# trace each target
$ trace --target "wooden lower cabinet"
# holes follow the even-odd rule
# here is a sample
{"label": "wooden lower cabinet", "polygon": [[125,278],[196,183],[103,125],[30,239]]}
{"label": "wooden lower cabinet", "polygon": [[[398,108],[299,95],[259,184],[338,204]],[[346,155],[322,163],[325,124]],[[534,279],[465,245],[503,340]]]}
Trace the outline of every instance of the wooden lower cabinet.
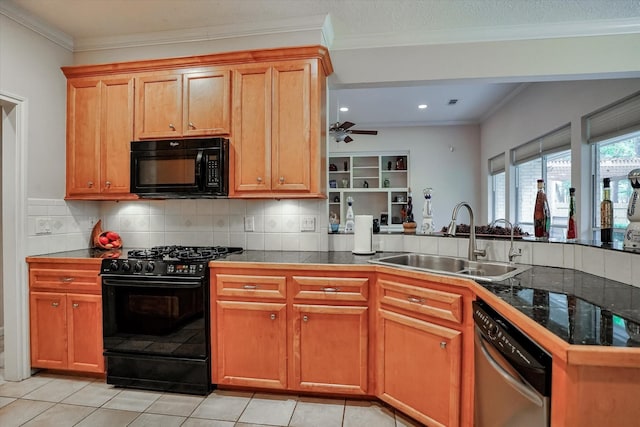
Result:
{"label": "wooden lower cabinet", "polygon": [[364,306],[341,306],[293,304],[293,369],[294,387],[300,390],[307,390],[356,394],[366,394],[368,377],[368,308]]}
{"label": "wooden lower cabinet", "polygon": [[287,389],[287,350],[286,303],[247,302],[239,301],[217,301],[216,308],[215,337],[217,345],[216,357],[214,359],[213,382],[220,384],[251,386],[275,389]]}
{"label": "wooden lower cabinet", "polygon": [[104,372],[104,364],[102,338],[102,304],[100,295],[78,294],[50,292],[32,292],[30,296],[31,347],[31,363],[33,368],[45,368],[100,373]]}
{"label": "wooden lower cabinet", "polygon": [[422,320],[381,309],[378,313],[379,317],[377,351],[379,364],[377,368],[378,397],[416,419],[430,426],[458,426],[460,422],[462,335],[460,331],[444,327]]}

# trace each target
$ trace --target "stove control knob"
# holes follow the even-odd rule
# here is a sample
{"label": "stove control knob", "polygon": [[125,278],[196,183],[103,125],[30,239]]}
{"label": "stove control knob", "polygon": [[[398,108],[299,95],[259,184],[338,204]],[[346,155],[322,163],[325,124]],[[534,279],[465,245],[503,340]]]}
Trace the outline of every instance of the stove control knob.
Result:
{"label": "stove control knob", "polygon": [[146,266],[146,271],[148,272],[152,272],[154,270],[155,266],[155,264],[151,261],[149,261]]}
{"label": "stove control knob", "polygon": [[122,266],[122,270],[125,272],[127,272],[131,270],[131,265],[128,263],[123,263]]}
{"label": "stove control knob", "polygon": [[118,264],[118,262],[114,260],[110,263],[109,268],[112,271],[117,271],[119,267]]}
{"label": "stove control knob", "polygon": [[141,272],[142,270],[142,263],[138,262],[134,265],[134,272]]}
{"label": "stove control knob", "polygon": [[493,341],[494,340],[498,337],[499,331],[499,329],[497,325],[493,324],[491,325],[490,325],[487,331],[488,333],[489,339],[490,337]]}

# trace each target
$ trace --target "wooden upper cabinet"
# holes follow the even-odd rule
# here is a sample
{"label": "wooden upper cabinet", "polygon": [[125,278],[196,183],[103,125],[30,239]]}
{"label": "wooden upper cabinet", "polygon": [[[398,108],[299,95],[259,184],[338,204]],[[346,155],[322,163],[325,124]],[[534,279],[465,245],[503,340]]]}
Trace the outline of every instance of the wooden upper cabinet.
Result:
{"label": "wooden upper cabinet", "polygon": [[122,77],[70,79],[68,83],[67,104],[67,199],[107,199],[136,198],[128,192],[130,172],[129,159],[130,143],[133,137],[133,78],[129,76]]}
{"label": "wooden upper cabinet", "polygon": [[231,70],[221,68],[194,72],[180,72],[136,77],[136,140],[147,139],[225,135],[230,134],[231,122]]}
{"label": "wooden upper cabinet", "polygon": [[256,66],[239,67],[234,73],[232,162],[235,168],[231,197],[291,197],[302,198],[306,197],[325,198],[325,172],[322,164],[325,159],[324,109],[326,92],[326,79],[317,59],[278,62]]}

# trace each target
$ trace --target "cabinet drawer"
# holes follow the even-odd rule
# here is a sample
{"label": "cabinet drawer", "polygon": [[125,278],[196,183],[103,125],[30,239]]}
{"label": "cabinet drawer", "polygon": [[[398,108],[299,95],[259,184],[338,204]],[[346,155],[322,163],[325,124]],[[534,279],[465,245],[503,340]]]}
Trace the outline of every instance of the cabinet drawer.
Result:
{"label": "cabinet drawer", "polygon": [[347,278],[325,277],[293,276],[292,280],[294,292],[294,298],[299,299],[331,300],[336,301],[359,301],[366,302],[368,299],[368,286],[369,282],[368,278]]}
{"label": "cabinet drawer", "polygon": [[216,286],[216,292],[218,296],[242,297],[249,298],[274,299],[286,299],[286,280],[284,276],[237,275],[221,274],[215,274]]}
{"label": "cabinet drawer", "polygon": [[423,288],[416,286],[385,280],[378,280],[381,304],[384,304],[401,308],[410,311],[446,320],[458,323],[462,323],[462,296],[457,294],[441,291]]}
{"label": "cabinet drawer", "polygon": [[33,289],[39,289],[71,290],[82,291],[101,292],[101,287],[98,273],[99,266],[94,270],[55,269],[46,269],[34,268],[30,269],[30,287]]}

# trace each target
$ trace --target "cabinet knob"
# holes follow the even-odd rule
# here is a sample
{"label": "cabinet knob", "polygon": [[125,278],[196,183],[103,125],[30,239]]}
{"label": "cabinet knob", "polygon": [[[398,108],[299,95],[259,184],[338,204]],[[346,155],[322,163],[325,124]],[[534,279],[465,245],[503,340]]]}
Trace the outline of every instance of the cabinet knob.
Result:
{"label": "cabinet knob", "polygon": [[79,303],[74,303],[72,304],[73,308],[77,308],[79,307]]}
{"label": "cabinet knob", "polygon": [[108,188],[110,188],[111,184],[111,183],[110,181],[106,181],[105,183],[105,187]]}
{"label": "cabinet knob", "polygon": [[275,320],[277,317],[275,313],[271,313],[273,314],[270,314],[270,318],[271,320]]}
{"label": "cabinet knob", "polygon": [[189,122],[189,127],[193,129],[196,129],[195,125],[191,122]]}
{"label": "cabinet knob", "polygon": [[59,306],[59,302],[53,302],[50,304],[54,307],[58,307]]}
{"label": "cabinet knob", "polygon": [[445,343],[444,341],[440,343],[440,348],[442,349],[446,349],[446,341]]}
{"label": "cabinet knob", "polygon": [[252,290],[257,289],[258,287],[258,285],[252,284],[254,285],[247,284],[245,285],[243,285],[243,289]]}
{"label": "cabinet knob", "polygon": [[176,130],[175,126],[171,123],[170,122],[169,127],[170,129],[175,130]]}
{"label": "cabinet knob", "polygon": [[262,177],[257,177],[257,182],[260,183],[262,182]]}
{"label": "cabinet knob", "polygon": [[284,183],[285,179],[282,175],[279,179],[279,181],[280,183]]}
{"label": "cabinet knob", "polygon": [[76,279],[73,277],[64,277],[60,278],[60,281],[64,283],[69,283],[74,281]]}
{"label": "cabinet knob", "polygon": [[308,322],[309,318],[307,315],[303,315],[302,321],[303,320],[304,322]]}
{"label": "cabinet knob", "polygon": [[88,181],[87,184],[89,188],[92,188],[94,184],[92,181]]}

